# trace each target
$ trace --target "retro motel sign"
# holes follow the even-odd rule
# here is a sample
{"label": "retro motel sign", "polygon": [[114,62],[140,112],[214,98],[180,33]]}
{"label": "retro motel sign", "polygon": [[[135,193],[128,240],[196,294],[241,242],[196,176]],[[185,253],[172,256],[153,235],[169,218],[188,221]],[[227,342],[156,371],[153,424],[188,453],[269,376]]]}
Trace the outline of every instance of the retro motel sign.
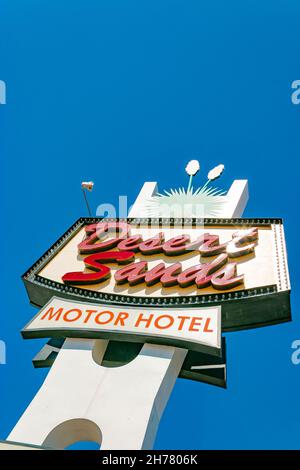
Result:
{"label": "retro motel sign", "polygon": [[35,367],[51,367],[45,382],[9,436],[6,446],[15,442],[62,449],[77,440],[92,440],[101,443],[101,449],[148,449],[152,447],[160,418],[177,376],[221,386],[226,386],[226,361],[225,340],[221,338],[221,331],[232,331],[274,324],[290,320],[290,288],[282,219],[239,219],[247,200],[247,182],[234,182],[227,196],[222,219],[148,219],[137,217],[140,204],[156,187],[150,183],[145,184],[129,217],[125,219],[80,218],[26,273],[23,278],[31,303],[41,309],[22,331],[23,338],[51,338],[34,360]]}

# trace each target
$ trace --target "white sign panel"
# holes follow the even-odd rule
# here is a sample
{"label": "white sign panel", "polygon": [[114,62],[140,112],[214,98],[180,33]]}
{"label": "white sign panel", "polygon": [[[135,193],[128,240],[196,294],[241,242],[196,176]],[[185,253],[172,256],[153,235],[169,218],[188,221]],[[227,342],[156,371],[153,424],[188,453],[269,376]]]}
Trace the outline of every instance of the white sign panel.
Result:
{"label": "white sign panel", "polygon": [[43,337],[52,337],[57,336],[62,337],[105,338],[123,341],[149,342],[183,347],[193,350],[207,352],[218,355],[221,347],[221,307],[217,306],[200,308],[160,308],[118,307],[111,305],[103,305],[63,300],[58,297],[53,297],[39,312],[27,326],[23,329],[22,334],[24,338]]}

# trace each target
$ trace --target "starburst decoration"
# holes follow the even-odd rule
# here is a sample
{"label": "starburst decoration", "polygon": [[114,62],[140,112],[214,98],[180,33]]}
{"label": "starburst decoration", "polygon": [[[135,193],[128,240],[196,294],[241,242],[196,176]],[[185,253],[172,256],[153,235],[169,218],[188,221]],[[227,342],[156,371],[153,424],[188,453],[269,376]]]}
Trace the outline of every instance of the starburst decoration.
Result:
{"label": "starburst decoration", "polygon": [[145,205],[145,211],[149,217],[180,217],[184,218],[195,217],[218,217],[223,206],[225,192],[217,188],[210,186],[211,182],[220,177],[224,170],[224,165],[221,164],[210,170],[207,176],[207,180],[204,185],[194,189],[192,185],[193,177],[200,171],[200,163],[196,160],[191,160],[187,165],[185,169],[189,176],[189,180],[187,189],[183,188],[165,190],[152,197]]}

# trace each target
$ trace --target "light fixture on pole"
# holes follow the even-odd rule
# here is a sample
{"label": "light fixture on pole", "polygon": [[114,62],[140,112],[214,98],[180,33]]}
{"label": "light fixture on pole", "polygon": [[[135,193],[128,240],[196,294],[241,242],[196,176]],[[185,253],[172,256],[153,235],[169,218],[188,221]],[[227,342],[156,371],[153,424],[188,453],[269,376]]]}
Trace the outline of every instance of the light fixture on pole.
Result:
{"label": "light fixture on pole", "polygon": [[83,193],[84,198],[88,211],[90,217],[92,216],[90,207],[88,201],[86,191],[87,190],[91,192],[92,191],[94,186],[94,182],[90,181],[91,182],[83,182],[82,181],[81,186]]}

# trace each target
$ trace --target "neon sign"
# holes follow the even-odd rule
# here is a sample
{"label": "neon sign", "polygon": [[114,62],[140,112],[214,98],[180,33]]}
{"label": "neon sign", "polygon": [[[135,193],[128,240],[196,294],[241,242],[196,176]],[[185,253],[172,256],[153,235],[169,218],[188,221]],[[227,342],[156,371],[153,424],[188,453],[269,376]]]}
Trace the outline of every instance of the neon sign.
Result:
{"label": "neon sign", "polygon": [[140,219],[129,218],[122,219],[80,218],[44,253],[24,275],[23,279],[32,304],[42,308],[54,296],[73,301],[110,306],[136,306],[142,308],[200,308],[220,305],[222,309],[222,330],[229,331],[278,323],[291,320],[290,299],[290,286],[283,225],[281,219]]}

